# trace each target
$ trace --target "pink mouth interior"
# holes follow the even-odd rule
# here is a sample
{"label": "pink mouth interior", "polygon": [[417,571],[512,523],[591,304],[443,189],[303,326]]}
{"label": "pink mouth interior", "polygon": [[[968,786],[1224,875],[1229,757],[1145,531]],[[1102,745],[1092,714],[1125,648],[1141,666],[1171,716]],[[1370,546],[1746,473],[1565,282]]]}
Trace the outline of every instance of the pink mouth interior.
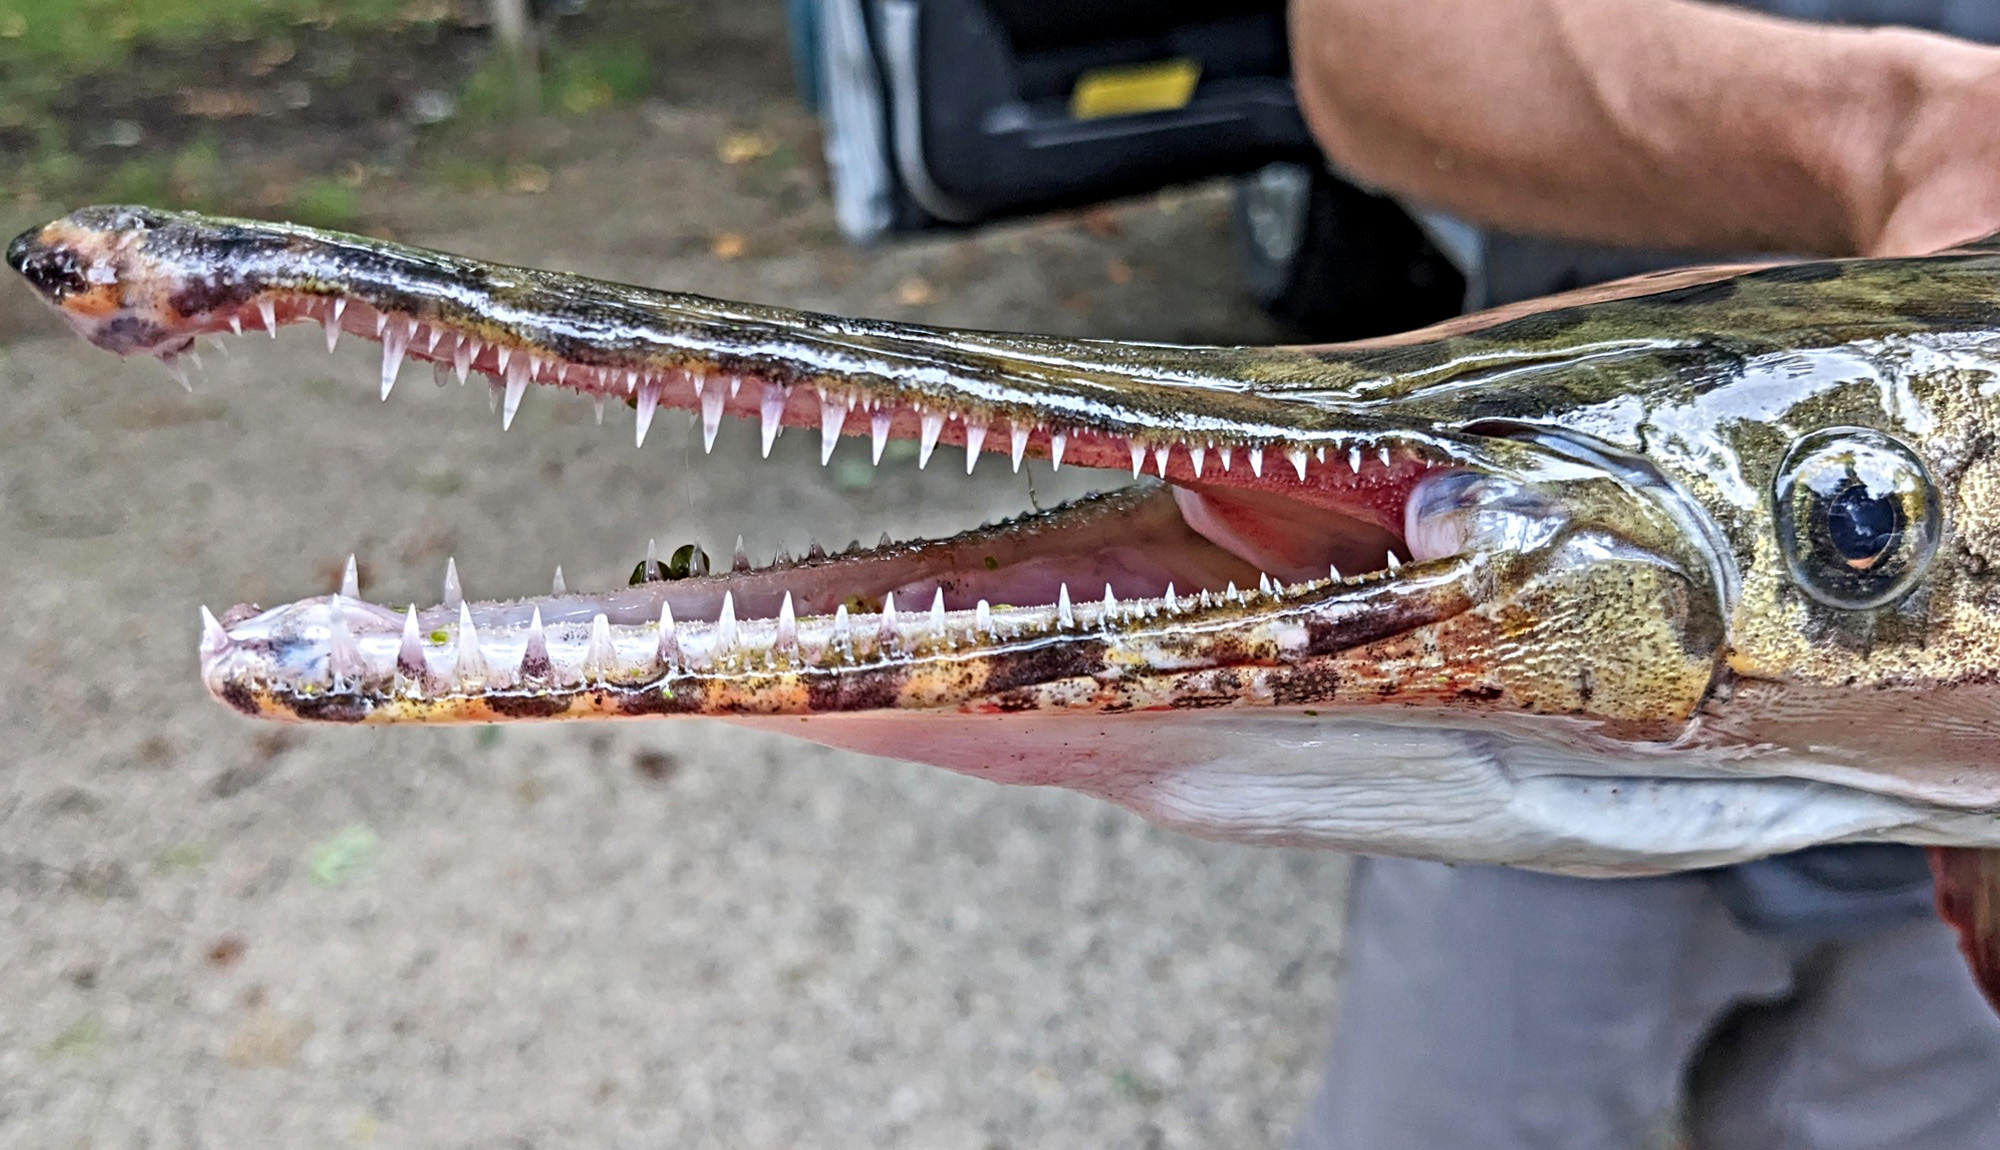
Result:
{"label": "pink mouth interior", "polygon": [[[1172,494],[1133,500],[1122,515],[1092,514],[1082,507],[958,537],[753,570],[745,568],[596,594],[477,607],[480,623],[510,621],[538,605],[547,621],[604,612],[613,624],[651,619],[666,600],[677,619],[715,619],[727,593],[744,617],[771,617],[789,594],[800,615],[878,608],[885,596],[915,607],[941,597],[945,610],[968,610],[978,603],[1053,604],[1061,593],[1143,599],[1253,585],[1265,578],[1291,582],[1370,573],[1410,556],[1401,536],[1409,492],[1436,463],[1408,450],[1354,443],[1314,448],[1234,446],[1188,441],[1142,443],[1087,428],[1026,425],[960,410],[928,410],[873,395],[704,370],[565,361],[345,300],[291,296],[208,316],[194,334],[253,331],[311,319],[324,327],[330,349],[341,334],[357,334],[382,344],[384,398],[408,359],[428,361],[442,375],[488,377],[507,425],[533,384],[626,403],[635,411],[635,437],[642,443],[656,411],[668,406],[697,413],[708,445],[724,417],[758,422],[766,450],[785,427],[817,429],[827,455],[842,435],[868,436],[876,460],[890,439],[915,440],[924,465],[938,444],[964,446],[969,470],[982,453],[1006,456],[1016,468],[1028,454],[1066,465],[1158,475]],[[448,601],[422,615],[443,619],[456,605]],[[185,342],[159,353],[169,363]]]}

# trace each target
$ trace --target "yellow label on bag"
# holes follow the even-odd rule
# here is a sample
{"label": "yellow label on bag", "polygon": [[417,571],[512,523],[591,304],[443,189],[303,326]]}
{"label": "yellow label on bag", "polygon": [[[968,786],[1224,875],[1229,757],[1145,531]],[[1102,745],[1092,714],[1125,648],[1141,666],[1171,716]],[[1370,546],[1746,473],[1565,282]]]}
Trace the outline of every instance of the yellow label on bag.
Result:
{"label": "yellow label on bag", "polygon": [[1180,58],[1144,64],[1101,68],[1085,72],[1078,79],[1072,91],[1071,112],[1073,118],[1081,120],[1177,109],[1189,103],[1200,74],[1200,66],[1195,60]]}

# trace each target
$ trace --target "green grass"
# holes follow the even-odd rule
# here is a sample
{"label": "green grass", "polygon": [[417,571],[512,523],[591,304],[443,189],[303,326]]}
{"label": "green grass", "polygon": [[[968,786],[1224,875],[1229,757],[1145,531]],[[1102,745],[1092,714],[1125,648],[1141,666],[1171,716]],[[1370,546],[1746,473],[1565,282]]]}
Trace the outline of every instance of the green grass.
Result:
{"label": "green grass", "polygon": [[55,81],[83,72],[108,70],[123,62],[138,43],[185,44],[213,35],[263,31],[300,23],[383,23],[405,18],[428,7],[405,0],[8,0],[0,15],[0,75],[11,71],[8,66],[56,70]]}
{"label": "green grass", "polygon": [[[141,92],[157,86],[166,100],[193,58],[214,47],[242,55],[259,42],[285,43],[299,27],[331,28],[355,44],[415,26],[457,20],[461,7],[443,0],[0,0],[0,141],[8,145],[10,167],[0,171],[0,203],[15,193],[25,198],[65,197],[167,204],[207,210],[241,209],[251,190],[222,165],[220,139],[207,133],[167,155],[150,145],[114,159],[98,150],[78,155],[70,127],[59,110],[103,76]],[[598,31],[579,42],[546,44],[538,84],[518,86],[499,52],[462,84],[455,117],[460,124],[502,124],[516,111],[516,92],[538,91],[542,112],[580,116],[638,99],[649,90],[655,77],[645,39],[620,24],[621,33]],[[282,195],[284,211],[293,218],[321,226],[350,227],[362,213],[354,180],[307,174]],[[456,156],[446,147],[434,174],[449,186],[485,189],[506,185],[509,173],[499,159],[478,153]],[[151,66],[140,52],[166,52],[168,71],[154,76],[140,71]],[[269,211],[269,184],[257,202]]]}

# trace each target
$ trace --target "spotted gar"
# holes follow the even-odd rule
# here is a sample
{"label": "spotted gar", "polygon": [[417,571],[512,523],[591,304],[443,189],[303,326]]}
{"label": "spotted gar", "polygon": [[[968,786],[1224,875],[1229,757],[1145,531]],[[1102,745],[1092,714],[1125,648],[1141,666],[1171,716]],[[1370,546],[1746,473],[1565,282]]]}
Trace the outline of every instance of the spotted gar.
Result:
{"label": "spotted gar", "polygon": [[196,337],[307,322],[381,343],[384,397],[409,359],[492,380],[507,425],[530,388],[565,389],[632,407],[639,443],[661,407],[697,412],[708,445],[724,417],[758,421],[765,451],[784,427],[813,429],[829,457],[841,436],[916,440],[920,465],[943,443],[980,457],[1132,472],[1129,488],[950,537],[711,571],[700,554],[628,587],[507,602],[464,602],[450,577],[438,605],[401,611],[364,601],[351,577],[336,594],[203,616],[200,673],[216,697],[248,715],[350,724],[709,715],[1004,782],[1070,786],[1197,835],[1613,875],[1716,865],[1824,842],[1898,841],[1931,846],[1941,902],[1990,998],[2000,987],[2000,425],[2000,244],[1918,258],[1691,269],[1505,308],[1393,338],[1318,347],[1183,347],[950,331],[731,303],[506,266],[308,228],[124,207],[84,209],[14,239],[6,258],[79,334],[105,350],[175,362]]}

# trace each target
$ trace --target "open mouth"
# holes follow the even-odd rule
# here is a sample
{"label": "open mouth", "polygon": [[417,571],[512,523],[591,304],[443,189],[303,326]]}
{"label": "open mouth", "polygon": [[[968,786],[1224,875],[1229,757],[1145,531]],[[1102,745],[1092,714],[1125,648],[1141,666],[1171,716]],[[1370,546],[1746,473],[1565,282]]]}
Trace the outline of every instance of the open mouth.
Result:
{"label": "open mouth", "polygon": [[1466,607],[1452,585],[1457,542],[1426,531],[1411,511],[1416,491],[1467,462],[1454,441],[1390,428],[1306,425],[1245,387],[1160,360],[1118,362],[1130,349],[1027,337],[977,336],[757,308],[492,265],[327,233],[126,209],[87,209],[14,241],[8,258],[92,343],[174,364],[196,338],[317,324],[331,350],[344,335],[380,343],[382,397],[413,370],[490,383],[504,427],[534,391],[567,390],[631,412],[640,445],[662,408],[691,412],[709,448],[725,418],[756,423],[766,456],[781,433],[818,435],[824,462],[844,435],[865,438],[878,465],[890,440],[914,440],[921,468],[940,446],[962,447],[968,471],[987,454],[1018,470],[1024,459],[1131,474],[1133,486],[975,531],[757,566],[691,549],[641,565],[631,586],[513,601],[463,602],[448,575],[443,600],[427,608],[368,604],[351,578],[337,593],[270,609],[239,605],[204,623],[202,674],[214,693],[247,712],[319,719],[480,719],[616,713],[808,713],[900,707],[1078,707],[1116,709],[1153,704],[1109,682],[1171,674],[1179,700],[1195,674],[1286,662],[1367,641],[1387,629]]}

